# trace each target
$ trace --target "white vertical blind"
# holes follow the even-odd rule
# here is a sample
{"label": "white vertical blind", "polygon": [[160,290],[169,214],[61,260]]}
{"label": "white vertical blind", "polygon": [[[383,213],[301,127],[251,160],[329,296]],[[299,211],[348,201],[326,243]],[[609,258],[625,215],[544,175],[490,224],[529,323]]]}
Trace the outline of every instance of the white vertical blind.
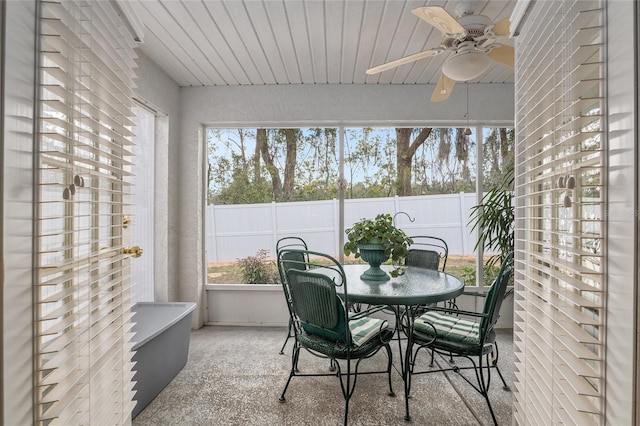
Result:
{"label": "white vertical blind", "polygon": [[122,253],[122,217],[128,207],[124,202],[129,191],[131,174],[125,170],[131,165],[131,112],[135,59],[132,36],[127,32],[110,2],[72,1],[40,1],[40,64],[38,154],[39,165],[37,223],[36,333],[36,423],[41,424],[129,424],[133,406],[131,304],[128,261]]}
{"label": "white vertical blind", "polygon": [[514,417],[516,424],[603,424],[605,288],[604,275],[604,161],[605,139],[603,131],[604,88],[603,5],[599,0],[574,0],[559,2],[535,2],[517,38],[516,77],[516,211],[517,227],[516,244],[517,260],[514,330],[515,384]]}

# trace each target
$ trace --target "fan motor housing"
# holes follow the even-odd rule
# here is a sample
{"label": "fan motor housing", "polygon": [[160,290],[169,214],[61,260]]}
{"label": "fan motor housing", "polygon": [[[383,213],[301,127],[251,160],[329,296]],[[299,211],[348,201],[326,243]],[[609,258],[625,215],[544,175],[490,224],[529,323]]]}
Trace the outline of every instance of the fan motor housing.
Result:
{"label": "fan motor housing", "polygon": [[493,24],[492,20],[486,16],[482,15],[465,15],[458,18],[458,22],[465,28],[465,32],[464,36],[458,37],[454,37],[445,35],[442,40],[441,45],[448,49],[456,50],[461,43],[469,41],[473,41],[479,45],[481,45],[487,41],[487,37],[485,35],[485,28]]}

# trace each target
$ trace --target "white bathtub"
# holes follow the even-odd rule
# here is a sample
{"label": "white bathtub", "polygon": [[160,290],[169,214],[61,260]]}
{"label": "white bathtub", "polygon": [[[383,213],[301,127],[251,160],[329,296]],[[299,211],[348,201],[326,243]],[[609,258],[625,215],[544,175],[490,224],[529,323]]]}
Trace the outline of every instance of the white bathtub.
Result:
{"label": "white bathtub", "polygon": [[134,315],[133,320],[135,324],[133,329],[136,333],[133,339],[135,343],[133,349],[135,353],[133,357],[135,374],[133,380],[137,383],[134,385],[136,405],[132,413],[132,418],[136,417],[160,392],[186,364],[188,355],[192,316],[192,311],[196,308],[196,303],[156,303],[140,302],[133,307]]}

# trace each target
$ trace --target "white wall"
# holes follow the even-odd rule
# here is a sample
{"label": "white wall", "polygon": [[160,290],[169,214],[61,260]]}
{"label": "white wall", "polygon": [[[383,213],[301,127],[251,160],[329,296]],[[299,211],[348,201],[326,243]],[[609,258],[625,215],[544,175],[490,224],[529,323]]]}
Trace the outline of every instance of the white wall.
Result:
{"label": "white wall", "polygon": [[175,196],[171,197],[170,187],[177,180],[169,178],[178,174],[178,162],[168,160],[175,157],[179,154],[178,143],[180,116],[179,98],[180,94],[178,85],[158,66],[147,57],[142,51],[138,48],[138,60],[137,99],[158,113],[156,122],[155,157],[155,236],[154,252],[155,258],[155,301],[163,302],[185,301],[180,298],[178,264],[172,260],[178,257],[177,247],[178,209],[178,201]]}
{"label": "white wall", "polygon": [[2,251],[6,268],[3,285],[3,326],[2,337],[3,341],[2,366],[3,376],[2,403],[4,410],[2,423],[6,425],[24,425],[32,423],[32,382],[33,361],[32,354],[33,312],[32,308],[33,212],[34,181],[33,170],[34,83],[35,73],[34,55],[35,43],[35,1],[5,1],[5,37],[4,112],[4,149],[2,153],[4,168],[1,180],[3,187],[3,226]]}
{"label": "white wall", "polygon": [[[344,123],[353,126],[377,125],[392,126],[434,126],[466,127],[466,90],[455,90],[449,100],[433,104],[430,100],[434,85],[266,85],[262,86],[220,87],[182,87],[184,114],[184,123],[193,122],[225,127],[242,126],[285,126],[300,127],[312,125],[337,126]],[[489,85],[470,84],[469,89],[469,115],[471,125],[480,124],[491,127],[511,127],[513,123],[513,84]]]}
{"label": "white wall", "polygon": [[[178,231],[179,271],[182,300],[204,302],[205,265],[204,258],[204,209],[205,177],[203,126],[236,127],[267,127],[280,126],[303,127],[312,125],[333,126],[466,126],[465,112],[466,90],[455,91],[449,101],[435,104],[429,101],[433,89],[431,85],[393,86],[375,85],[289,85],[285,86],[200,87],[184,87],[180,89],[182,115],[179,139],[175,148],[179,154],[175,159],[179,171],[177,187],[172,181],[171,190],[175,192],[180,207]],[[513,127],[513,84],[498,85],[470,85],[469,89],[471,125],[479,125]],[[195,324],[202,325],[205,318],[201,309],[194,316]]]}
{"label": "white wall", "polygon": [[[283,327],[288,324],[289,316],[288,310],[281,285],[217,284],[207,286],[208,315],[205,319],[205,323],[211,325],[240,326],[279,326]],[[513,297],[507,297],[502,306],[496,328],[513,329]],[[460,309],[472,311],[482,311],[484,298],[462,295],[455,300]],[[381,314],[376,316],[389,320],[390,324],[395,324],[394,316]]]}
{"label": "white wall", "polygon": [[289,313],[281,285],[257,284],[253,285],[243,284],[235,284],[225,285],[207,285],[207,293],[208,314],[204,320],[206,324],[215,325],[238,326],[287,326],[289,317]]}

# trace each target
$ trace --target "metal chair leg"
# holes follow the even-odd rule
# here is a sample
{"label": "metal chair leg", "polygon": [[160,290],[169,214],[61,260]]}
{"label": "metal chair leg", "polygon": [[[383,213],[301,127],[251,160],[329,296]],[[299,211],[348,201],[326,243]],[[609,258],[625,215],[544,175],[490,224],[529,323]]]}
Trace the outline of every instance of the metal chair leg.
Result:
{"label": "metal chair leg", "polygon": [[412,365],[415,359],[413,356],[413,340],[410,334],[407,339],[408,341],[405,356],[405,363],[404,367],[403,376],[405,396],[405,415],[404,420],[408,422],[412,420],[409,412],[409,399],[411,384],[411,377],[413,368]]}
{"label": "metal chair leg", "polygon": [[280,397],[279,398],[279,402],[283,403],[286,401],[285,394],[291,380],[297,370],[297,366],[299,355],[300,348],[295,345],[292,354],[292,364],[290,373],[287,381]]}
{"label": "metal chair leg", "polygon": [[294,336],[292,336],[292,332],[293,324],[291,318],[289,320],[288,327],[287,336],[280,350],[279,354],[282,355],[284,354],[284,349],[289,339],[290,338]]}
{"label": "metal chair leg", "polygon": [[388,395],[391,396],[395,396],[395,394],[393,390],[391,376],[393,364],[393,361],[391,349],[390,345],[386,345],[385,348],[387,352],[388,358],[387,372],[388,378],[389,387],[389,391]]}
{"label": "metal chair leg", "polygon": [[511,390],[509,384],[508,386],[498,366],[498,361],[499,357],[498,346],[496,342],[493,343],[493,348],[491,360],[491,366],[495,368],[498,373],[501,380],[503,384],[503,390],[507,391]]}
{"label": "metal chair leg", "polygon": [[490,368],[487,368],[487,374],[488,376],[485,382],[484,370],[482,363],[483,356],[481,355],[479,358],[479,365],[476,371],[476,376],[478,381],[479,387],[480,392],[485,399],[491,415],[494,425],[498,426],[498,423],[489,398],[488,392],[490,381]]}
{"label": "metal chair leg", "polygon": [[337,371],[336,364],[338,362],[333,359],[330,359],[329,371],[333,372]]}

